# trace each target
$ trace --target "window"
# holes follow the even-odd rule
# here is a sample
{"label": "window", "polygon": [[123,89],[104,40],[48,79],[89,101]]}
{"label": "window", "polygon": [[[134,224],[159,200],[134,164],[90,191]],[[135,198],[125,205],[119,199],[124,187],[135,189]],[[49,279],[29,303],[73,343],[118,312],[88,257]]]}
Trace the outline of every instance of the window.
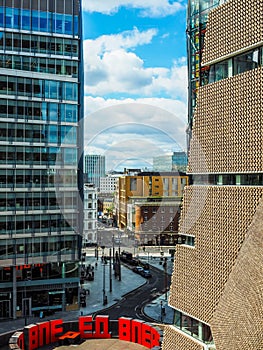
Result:
{"label": "window", "polygon": [[137,179],[135,178],[130,178],[130,191],[136,191],[137,189]]}
{"label": "window", "polygon": [[236,57],[234,57],[233,61],[234,71],[234,75],[237,74],[242,73],[246,71],[251,70],[258,67],[259,63],[259,50],[257,49],[255,50],[254,50],[244,54],[242,54]]}

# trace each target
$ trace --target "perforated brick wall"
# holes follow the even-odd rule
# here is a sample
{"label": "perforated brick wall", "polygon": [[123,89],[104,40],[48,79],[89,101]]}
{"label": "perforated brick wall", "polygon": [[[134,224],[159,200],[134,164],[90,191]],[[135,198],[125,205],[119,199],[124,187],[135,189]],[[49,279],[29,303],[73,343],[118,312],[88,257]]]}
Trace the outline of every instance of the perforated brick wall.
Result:
{"label": "perforated brick wall", "polygon": [[172,327],[167,326],[165,329],[164,335],[164,339],[162,349],[169,350],[203,350],[203,346],[202,346],[194,340],[187,337],[178,332]]}
{"label": "perforated brick wall", "polygon": [[191,142],[189,158],[189,173],[212,172],[224,173],[231,172],[262,172],[263,168],[263,120],[262,116],[263,106],[263,68],[259,68],[254,70],[246,72],[224,80],[201,87],[199,91],[193,129],[193,137]]}
{"label": "perforated brick wall", "polygon": [[211,320],[211,326],[217,350],[231,349],[240,350],[248,349],[251,350],[257,350],[262,349],[263,341],[263,240],[263,201],[262,199],[258,208],[236,261],[215,311],[213,318]]}
{"label": "perforated brick wall", "polygon": [[229,0],[214,10],[210,11],[205,38],[205,46],[203,56],[203,64],[205,65],[209,62],[242,49],[245,47],[253,45],[263,41],[263,36],[263,0]]}
{"label": "perforated brick wall", "polygon": [[195,235],[195,247],[177,245],[171,286],[170,303],[173,307],[209,324],[221,296],[247,232],[248,228],[251,223],[263,191],[263,187],[213,186],[188,186],[185,191],[180,223],[180,232]]}

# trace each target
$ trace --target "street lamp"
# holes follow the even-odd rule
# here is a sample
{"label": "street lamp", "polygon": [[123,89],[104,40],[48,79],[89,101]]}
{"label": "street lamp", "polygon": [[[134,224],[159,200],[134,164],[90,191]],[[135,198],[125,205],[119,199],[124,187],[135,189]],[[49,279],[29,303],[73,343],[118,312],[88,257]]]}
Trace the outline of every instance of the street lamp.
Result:
{"label": "street lamp", "polygon": [[109,250],[109,273],[110,283],[110,287],[109,292],[112,292],[112,268],[111,253],[111,247]]}
{"label": "street lamp", "polygon": [[165,256],[163,265],[164,269],[164,277],[165,293],[165,300],[167,300],[167,256],[166,258]]}
{"label": "street lamp", "polygon": [[105,246],[101,246],[102,250],[102,256],[103,272],[103,305],[106,305],[107,303],[107,298],[105,290],[105,272],[106,260],[104,254],[104,252]]}

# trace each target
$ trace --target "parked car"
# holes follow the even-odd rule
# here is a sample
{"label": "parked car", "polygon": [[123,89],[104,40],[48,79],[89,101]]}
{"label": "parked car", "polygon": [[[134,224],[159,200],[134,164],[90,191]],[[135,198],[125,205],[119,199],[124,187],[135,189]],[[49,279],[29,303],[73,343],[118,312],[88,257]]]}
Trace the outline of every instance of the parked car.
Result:
{"label": "parked car", "polygon": [[143,269],[140,273],[143,277],[147,278],[151,278],[152,276],[149,270],[145,270]]}
{"label": "parked car", "polygon": [[141,266],[137,266],[133,268],[133,271],[136,273],[142,274],[140,273],[144,270]]}

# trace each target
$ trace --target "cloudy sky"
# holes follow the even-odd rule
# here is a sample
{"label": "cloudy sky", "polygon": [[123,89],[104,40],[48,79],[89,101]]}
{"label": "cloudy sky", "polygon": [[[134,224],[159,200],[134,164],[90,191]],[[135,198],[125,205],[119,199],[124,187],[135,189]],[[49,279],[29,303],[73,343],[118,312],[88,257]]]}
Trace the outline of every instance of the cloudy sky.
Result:
{"label": "cloudy sky", "polygon": [[124,167],[146,167],[151,168],[153,155],[167,154],[177,150],[186,149],[187,92],[186,42],[185,30],[186,26],[186,6],[187,0],[83,0],[85,85],[85,154],[102,154],[106,156],[107,169],[123,170]]}

